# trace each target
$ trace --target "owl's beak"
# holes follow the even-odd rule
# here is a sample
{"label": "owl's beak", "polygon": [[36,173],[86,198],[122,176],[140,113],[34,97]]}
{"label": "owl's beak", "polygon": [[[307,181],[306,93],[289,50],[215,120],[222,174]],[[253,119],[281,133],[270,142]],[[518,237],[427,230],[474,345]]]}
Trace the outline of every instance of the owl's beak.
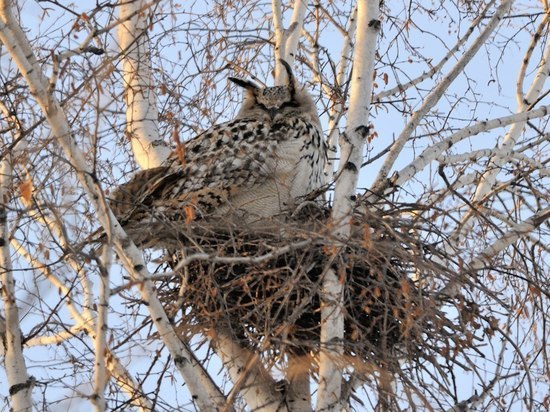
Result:
{"label": "owl's beak", "polygon": [[272,121],[277,113],[278,109],[279,108],[274,107],[268,109],[268,112],[270,116],[270,117]]}

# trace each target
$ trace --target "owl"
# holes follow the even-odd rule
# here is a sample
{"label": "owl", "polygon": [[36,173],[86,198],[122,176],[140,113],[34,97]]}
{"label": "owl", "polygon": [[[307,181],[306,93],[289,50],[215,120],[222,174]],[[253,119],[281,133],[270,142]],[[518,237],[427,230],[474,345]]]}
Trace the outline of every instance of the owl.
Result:
{"label": "owl", "polygon": [[235,119],[212,127],[201,134],[183,143],[161,166],[139,172],[128,182],[118,187],[111,196],[110,205],[117,218],[125,228],[133,228],[135,243],[143,243],[136,234],[141,230],[141,237],[149,239],[158,232],[153,223],[166,225],[169,231],[186,221],[201,219],[222,219],[249,225],[277,216],[293,208],[305,196],[321,188],[325,183],[324,174],[327,152],[317,111],[312,97],[299,86],[288,63],[281,61],[287,73],[287,82],[285,86],[260,87],[252,81],[229,77],[229,80],[244,89],[244,101]]}

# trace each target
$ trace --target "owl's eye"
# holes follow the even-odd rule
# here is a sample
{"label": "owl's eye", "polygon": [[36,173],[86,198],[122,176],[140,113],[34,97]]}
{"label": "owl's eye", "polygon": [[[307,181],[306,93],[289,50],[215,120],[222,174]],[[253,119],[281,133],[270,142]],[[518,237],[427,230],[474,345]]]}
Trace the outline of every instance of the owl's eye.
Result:
{"label": "owl's eye", "polygon": [[291,107],[295,108],[300,106],[300,104],[295,100],[291,100],[283,103],[280,107],[280,108]]}

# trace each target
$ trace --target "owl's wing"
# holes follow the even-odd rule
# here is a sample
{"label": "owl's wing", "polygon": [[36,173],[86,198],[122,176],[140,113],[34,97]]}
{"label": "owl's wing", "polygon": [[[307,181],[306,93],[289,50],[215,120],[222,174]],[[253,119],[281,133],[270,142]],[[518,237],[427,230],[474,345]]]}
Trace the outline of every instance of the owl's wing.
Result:
{"label": "owl's wing", "polygon": [[273,129],[259,121],[245,118],[214,126],[195,138],[184,143],[183,148],[174,152],[162,166],[138,172],[129,182],[120,186],[110,199],[117,217],[124,222],[134,219],[139,211],[154,206],[156,210],[175,209],[181,211],[185,205],[194,205],[202,212],[208,212],[227,201],[233,191],[245,189],[264,182],[271,174],[270,166],[278,141],[285,138],[284,131],[279,128]]}
{"label": "owl's wing", "polygon": [[[184,143],[185,161],[183,165],[176,152],[170,157],[178,159],[171,164],[180,177],[177,184],[162,193],[170,197],[184,200],[190,197],[198,197],[197,201],[200,206],[203,200],[208,204],[202,205],[208,208],[218,206],[235,188],[246,188],[258,184],[263,183],[272,172],[269,160],[273,157],[277,143],[269,127],[262,122],[245,118],[214,126],[196,138]],[[215,202],[216,196],[220,196],[219,203]],[[208,203],[213,200],[214,204]]]}
{"label": "owl's wing", "polygon": [[151,205],[147,200],[160,187],[168,185],[173,174],[171,172],[169,167],[165,166],[161,166],[137,172],[131,180],[117,187],[108,197],[111,208],[116,217],[123,225],[127,222],[139,211],[145,211],[143,210]]}

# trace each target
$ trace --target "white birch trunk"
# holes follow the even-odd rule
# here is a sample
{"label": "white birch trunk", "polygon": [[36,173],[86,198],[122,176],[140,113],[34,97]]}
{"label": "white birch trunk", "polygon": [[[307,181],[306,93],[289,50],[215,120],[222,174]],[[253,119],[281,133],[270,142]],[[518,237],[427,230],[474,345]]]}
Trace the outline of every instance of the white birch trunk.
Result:
{"label": "white birch trunk", "polygon": [[5,205],[9,203],[9,189],[11,185],[11,168],[8,159],[4,159],[0,165],[0,288],[4,311],[3,330],[0,334],[4,348],[4,366],[8,381],[12,411],[32,412],[32,391],[34,384],[34,379],[28,375],[27,369],[23,353],[19,314],[15,293],[15,281],[13,275],[10,252],[9,230],[7,222],[7,209]]}
{"label": "white birch trunk", "polygon": [[106,401],[104,392],[108,382],[106,362],[106,355],[108,348],[107,342],[108,320],[109,297],[110,295],[109,274],[110,260],[108,256],[113,248],[107,247],[103,255],[108,257],[102,262],[104,266],[99,268],[100,278],[99,294],[98,298],[95,336],[93,340],[95,356],[94,371],[94,393],[92,398],[96,411],[101,412],[106,411]]}
{"label": "white birch trunk", "polygon": [[281,394],[275,390],[276,384],[274,380],[268,372],[259,361],[259,355],[246,350],[231,338],[231,336],[222,330],[218,330],[213,341],[217,353],[229,373],[234,385],[232,392],[237,391],[246,401],[247,405],[252,411],[273,412],[284,412],[289,409],[283,404]]}
{"label": "white birch trunk", "polygon": [[287,35],[283,58],[290,64],[295,60],[299,42],[302,35],[303,24],[307,7],[307,0],[295,0],[294,2],[293,13],[289,27],[289,30]]}
{"label": "white birch trunk", "polygon": [[[335,234],[342,239],[347,238],[351,232],[350,221],[356,198],[356,189],[359,171],[363,157],[363,149],[368,133],[368,124],[373,84],[373,75],[378,34],[380,27],[380,8],[378,0],[359,0],[358,5],[357,28],[349,109],[346,130],[340,139],[340,147],[341,155],[339,167],[339,175],[335,189],[335,199],[332,217],[336,229]],[[342,295],[344,279],[332,270],[328,270],[323,281],[321,307],[321,349],[319,357],[319,384],[317,410],[337,410],[341,408],[342,374],[341,359],[344,328]]]}
{"label": "white birch trunk", "polygon": [[146,1],[142,0],[134,1],[121,1],[119,7],[119,15],[122,22],[118,29],[119,46],[122,54],[122,69],[125,86],[125,99],[127,106],[126,113],[127,125],[126,134],[130,141],[134,157],[141,168],[146,169],[158,166],[168,157],[171,151],[167,143],[159,136],[157,100],[151,70],[151,56],[148,38],[148,22],[149,14],[145,11]]}
{"label": "white birch trunk", "polygon": [[[20,327],[19,311],[15,294],[15,280],[13,276],[10,248],[10,230],[8,226],[8,210],[7,206],[10,202],[10,190],[12,190],[12,155],[15,155],[23,144],[20,141],[0,163],[0,291],[3,307],[4,318],[0,316],[0,356],[4,355],[4,367],[8,382],[11,401],[11,409],[15,411],[32,412],[32,392],[34,385],[34,378],[29,376],[23,354],[22,335]],[[10,9],[11,5],[0,3],[0,30],[8,19],[13,19]],[[5,117],[11,124],[16,132],[15,138],[19,138],[19,123],[11,115],[7,107],[1,102],[1,110]]]}
{"label": "white birch trunk", "polygon": [[280,62],[281,59],[285,61],[292,66],[295,58],[298,46],[299,40],[302,34],[303,23],[307,6],[307,0],[295,0],[293,13],[290,24],[285,30],[283,19],[282,10],[282,5],[280,0],[272,0],[272,16],[275,46],[274,44],[275,72],[274,79],[275,85],[284,85],[287,81],[287,76],[286,71]]}
{"label": "white birch trunk", "polygon": [[6,326],[5,319],[0,314],[0,357],[3,357],[5,354],[5,349],[6,349],[4,344],[6,337],[5,338],[6,332]]}
{"label": "white birch trunk", "polygon": [[347,32],[344,37],[344,44],[342,48],[341,56],[336,81],[336,85],[339,89],[338,101],[331,110],[329,116],[329,132],[327,140],[328,152],[329,158],[325,167],[325,174],[331,179],[335,173],[335,164],[334,160],[331,156],[336,157],[337,151],[336,143],[339,132],[339,122],[342,116],[344,108],[342,103],[343,95],[343,86],[345,82],[348,71],[349,64],[351,61],[351,54],[353,50],[353,43],[357,26],[357,7],[355,7],[350,16]]}
{"label": "white birch trunk", "polygon": [[[283,85],[286,81],[286,73],[279,61],[285,57],[285,48],[286,44],[285,37],[285,30],[283,25],[282,6],[280,0],[272,0],[272,12],[273,32],[275,45],[274,46],[274,56],[275,60],[274,65],[275,69],[274,80],[275,85]],[[287,62],[291,65],[292,65],[292,62]]]}

